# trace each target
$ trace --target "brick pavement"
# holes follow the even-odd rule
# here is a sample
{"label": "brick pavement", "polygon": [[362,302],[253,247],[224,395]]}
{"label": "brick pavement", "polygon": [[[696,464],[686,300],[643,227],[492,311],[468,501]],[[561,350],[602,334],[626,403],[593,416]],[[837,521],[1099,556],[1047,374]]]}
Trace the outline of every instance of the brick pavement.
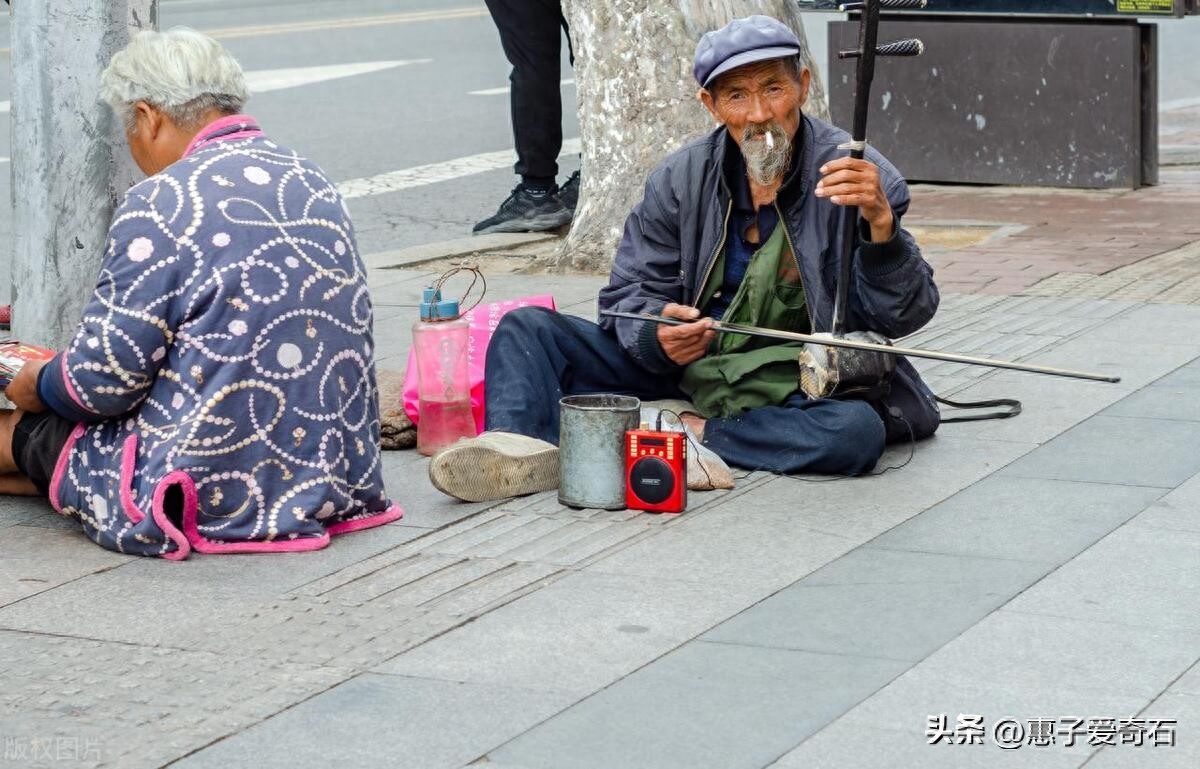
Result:
{"label": "brick pavement", "polygon": [[[1085,283],[1200,241],[1200,165],[1163,166],[1158,186],[1129,191],[1080,191],[1002,188],[975,188],[913,185],[913,205],[906,222],[933,236],[924,251],[936,270],[940,288],[950,293],[1018,294],[1049,280],[1049,287],[1033,291],[1040,295],[1059,295]],[[1173,148],[1200,149],[1200,107],[1164,113],[1163,119]],[[1193,277],[1181,274],[1173,283],[1149,270],[1122,273],[1136,280],[1158,279],[1157,290],[1140,292],[1149,301]],[[938,242],[960,228],[977,231],[981,228],[994,228],[988,235],[956,248]],[[1198,296],[1192,283],[1160,301],[1192,301]],[[1099,296],[1101,282],[1083,295]]]}

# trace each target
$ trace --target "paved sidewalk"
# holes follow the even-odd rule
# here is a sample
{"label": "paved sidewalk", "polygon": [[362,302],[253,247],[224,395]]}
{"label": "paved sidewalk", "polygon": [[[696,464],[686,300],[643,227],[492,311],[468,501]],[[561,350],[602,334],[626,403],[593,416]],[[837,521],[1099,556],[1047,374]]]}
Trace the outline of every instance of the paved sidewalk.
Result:
{"label": "paved sidewalk", "polygon": [[[1026,411],[1010,421],[947,425],[916,449],[893,447],[881,466],[903,466],[874,477],[832,481],[750,474],[731,491],[696,494],[682,516],[565,509],[552,493],[488,504],[455,504],[427,484],[426,460],[409,451],[385,455],[388,487],[408,511],[402,522],[336,539],[324,552],[289,555],[194,557],[183,563],[131,559],[100,550],[38,500],[0,500],[0,767],[369,767],[545,769],[896,767],[1195,767],[1200,765],[1200,296],[1200,166],[1166,167],[1161,187],[1122,193],[916,188],[911,218],[946,289],[937,319],[908,344],[1117,373],[1122,383],[1110,385],[930,362],[919,364],[936,390],[954,397],[1019,397]],[[544,243],[509,246],[487,260],[491,298],[551,291],[563,310],[591,317],[600,277],[505,272],[534,262]],[[443,265],[371,270],[382,367],[402,368],[419,290]]]}

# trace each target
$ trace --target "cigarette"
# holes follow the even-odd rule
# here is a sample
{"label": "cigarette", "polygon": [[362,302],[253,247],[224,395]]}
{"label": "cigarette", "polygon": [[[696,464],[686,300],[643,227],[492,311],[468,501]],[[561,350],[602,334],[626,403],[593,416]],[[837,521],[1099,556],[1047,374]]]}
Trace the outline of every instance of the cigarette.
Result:
{"label": "cigarette", "polygon": [[772,150],[774,147],[774,142],[772,133],[768,132],[765,135],[765,140],[766,146],[768,150]]}

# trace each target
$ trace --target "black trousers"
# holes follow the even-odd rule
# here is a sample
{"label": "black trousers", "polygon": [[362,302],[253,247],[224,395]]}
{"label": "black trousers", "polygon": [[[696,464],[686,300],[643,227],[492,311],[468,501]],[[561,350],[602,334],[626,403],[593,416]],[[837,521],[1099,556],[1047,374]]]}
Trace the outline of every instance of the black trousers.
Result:
{"label": "black trousers", "polygon": [[[486,429],[518,433],[557,443],[559,436],[559,399],[565,395],[605,393],[632,395],[646,400],[687,397],[677,387],[677,378],[651,374],[626,355],[612,335],[587,320],[537,307],[516,309],[503,316],[489,344],[486,359]],[[753,409],[737,417],[708,419],[702,443],[733,466],[784,473],[809,472],[854,475],[870,471],[884,450],[885,429],[881,418],[868,403],[854,400],[809,400],[799,392],[780,405]]]}
{"label": "black trousers", "polygon": [[562,35],[566,27],[559,0],[485,0],[499,33],[504,52],[512,67],[510,78],[511,118],[518,161],[513,168],[525,181],[552,182],[558,174],[557,158],[562,148],[562,109],[560,64]]}

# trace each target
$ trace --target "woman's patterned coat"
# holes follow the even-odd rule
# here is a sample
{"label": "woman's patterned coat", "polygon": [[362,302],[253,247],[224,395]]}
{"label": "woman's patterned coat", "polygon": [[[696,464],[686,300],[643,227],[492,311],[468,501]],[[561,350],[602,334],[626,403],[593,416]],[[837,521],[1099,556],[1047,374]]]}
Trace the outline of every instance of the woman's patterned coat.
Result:
{"label": "woman's patterned coat", "polygon": [[383,492],[371,306],[365,275],[346,208],[336,188],[315,165],[265,138],[249,116],[233,116],[209,125],[177,163],[132,188],[113,218],[98,284],[72,343],[50,365],[51,402],[66,402],[80,423],[59,460],[50,491],[53,507],[80,520],[87,534],[102,546],[123,552],[179,559],[191,552],[304,551],[326,546],[330,535],[386,523],[402,514]]}

